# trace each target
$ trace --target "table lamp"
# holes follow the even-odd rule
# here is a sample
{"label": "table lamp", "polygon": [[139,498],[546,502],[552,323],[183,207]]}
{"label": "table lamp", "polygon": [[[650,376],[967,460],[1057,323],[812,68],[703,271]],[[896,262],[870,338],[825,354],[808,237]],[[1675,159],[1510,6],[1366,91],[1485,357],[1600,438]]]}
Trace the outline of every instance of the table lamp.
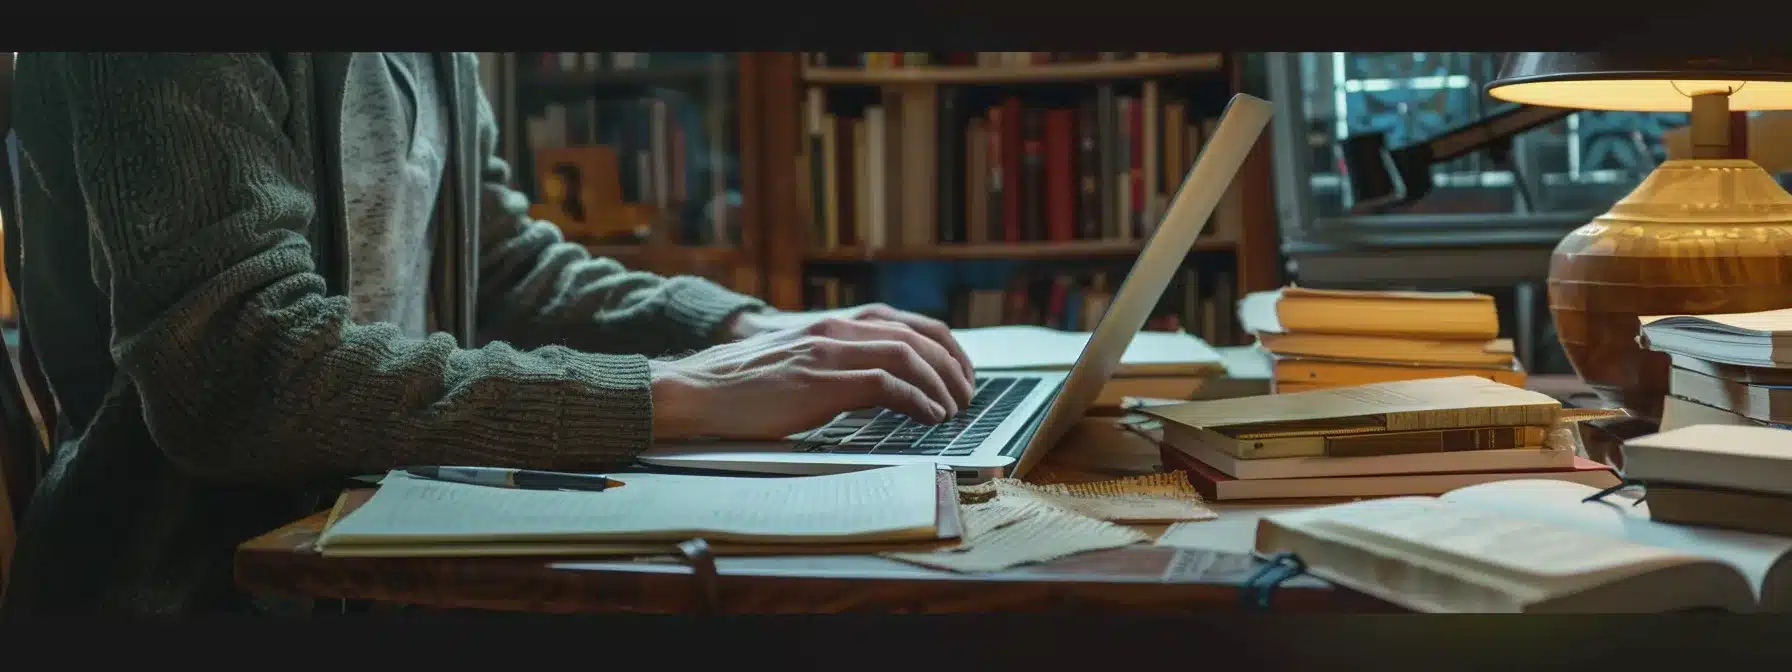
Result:
{"label": "table lamp", "polygon": [[1548,280],[1549,303],[1561,343],[1578,376],[1602,397],[1646,421],[1658,422],[1668,386],[1669,360],[1665,354],[1643,350],[1636,342],[1639,315],[1749,312],[1792,307],[1792,196],[1751,160],[1732,136],[1732,111],[1792,109],[1792,58],[1565,52],[1532,52],[1509,54],[1487,92],[1496,99],[1523,104],[1593,110],[1689,113],[1694,158],[1664,162],[1606,213],[1567,235],[1553,251]]}

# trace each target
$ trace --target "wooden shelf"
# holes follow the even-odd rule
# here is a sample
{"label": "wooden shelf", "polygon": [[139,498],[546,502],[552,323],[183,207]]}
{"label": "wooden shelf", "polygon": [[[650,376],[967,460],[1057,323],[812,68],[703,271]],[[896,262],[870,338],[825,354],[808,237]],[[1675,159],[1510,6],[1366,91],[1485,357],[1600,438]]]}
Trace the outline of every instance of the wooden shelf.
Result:
{"label": "wooden shelf", "polygon": [[967,66],[920,66],[883,69],[804,67],[803,78],[807,83],[827,85],[966,84],[989,84],[1146,78],[1182,74],[1217,72],[1223,68],[1224,54],[1216,52],[1136,60],[989,67]]}
{"label": "wooden shelf", "polygon": [[[913,260],[1036,259],[1120,258],[1137,256],[1143,248],[1143,241],[1075,241],[1071,242],[1038,243],[945,244],[913,248],[882,248],[866,249],[862,245],[809,251],[804,260],[816,262],[859,262]],[[1235,244],[1228,240],[1209,239],[1196,241],[1193,251],[1213,251],[1232,250]]]}

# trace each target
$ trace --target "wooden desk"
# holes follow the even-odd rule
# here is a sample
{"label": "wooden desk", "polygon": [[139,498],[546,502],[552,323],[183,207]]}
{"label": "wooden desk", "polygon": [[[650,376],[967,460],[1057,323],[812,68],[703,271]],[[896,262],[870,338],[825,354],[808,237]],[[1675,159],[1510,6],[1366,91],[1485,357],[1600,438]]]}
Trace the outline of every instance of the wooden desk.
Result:
{"label": "wooden desk", "polygon": [[[1174,612],[1238,609],[1240,584],[1257,568],[1247,555],[1255,519],[1263,507],[1220,507],[1211,549],[1186,549],[1140,546],[1092,553],[991,574],[968,575],[934,570],[872,556],[718,557],[712,586],[698,580],[691,568],[672,558],[591,561],[515,558],[322,558],[313,547],[327,514],[323,511],[245,543],[236,555],[236,579],[245,590],[272,595],[368,600],[438,607],[542,612],[753,613],[1077,611]],[[1034,474],[1041,482],[1105,479],[1157,469],[1157,448],[1150,441],[1112,428],[1111,419],[1090,418]],[[1320,611],[1390,611],[1387,604],[1304,577],[1283,584],[1273,599],[1277,610]]]}
{"label": "wooden desk", "polygon": [[[872,556],[718,557],[713,583],[700,582],[691,568],[672,558],[593,561],[504,558],[322,558],[313,547],[327,514],[320,512],[243,544],[236,555],[236,581],[247,590],[274,595],[382,601],[436,607],[545,612],[752,613],[1077,611],[1172,612],[1239,609],[1241,583],[1257,568],[1248,555],[1258,517],[1294,503],[1213,504],[1220,518],[1203,523],[1198,548],[1140,546],[1096,552],[990,574],[968,575],[928,569]],[[1029,478],[1037,482],[1094,481],[1156,471],[1161,466],[1156,444],[1113,427],[1111,418],[1091,417],[1074,430]],[[1386,612],[1399,610],[1386,603],[1303,576],[1283,584],[1273,599],[1276,611]]]}

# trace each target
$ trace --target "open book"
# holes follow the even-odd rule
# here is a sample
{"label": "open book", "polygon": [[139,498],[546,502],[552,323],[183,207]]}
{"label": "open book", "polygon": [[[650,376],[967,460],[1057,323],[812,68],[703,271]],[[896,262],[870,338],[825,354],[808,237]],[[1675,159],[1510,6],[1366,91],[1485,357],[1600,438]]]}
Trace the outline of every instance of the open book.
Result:
{"label": "open book", "polygon": [[1646,316],[1639,318],[1640,328],[1639,340],[1646,348],[1724,364],[1771,368],[1792,365],[1792,308],[1750,313],[1695,315]]}
{"label": "open book", "polygon": [[1792,539],[1651,521],[1646,503],[1613,494],[1601,501],[1581,501],[1599,491],[1585,485],[1547,480],[1513,480],[1462,488],[1436,498],[1410,497],[1364,501],[1267,516],[1260,521],[1255,545],[1260,553],[1292,552],[1318,577],[1422,612],[1648,613],[1703,609],[1792,612]]}
{"label": "open book", "polygon": [[822,476],[782,478],[700,476],[636,473],[613,475],[624,485],[597,492],[513,489],[421,479],[396,470],[386,476],[373,496],[331,524],[319,537],[318,548],[325,556],[560,555],[666,551],[679,542],[700,537],[725,546],[764,545],[784,547],[935,541],[959,535],[956,489],[948,471],[917,463]]}

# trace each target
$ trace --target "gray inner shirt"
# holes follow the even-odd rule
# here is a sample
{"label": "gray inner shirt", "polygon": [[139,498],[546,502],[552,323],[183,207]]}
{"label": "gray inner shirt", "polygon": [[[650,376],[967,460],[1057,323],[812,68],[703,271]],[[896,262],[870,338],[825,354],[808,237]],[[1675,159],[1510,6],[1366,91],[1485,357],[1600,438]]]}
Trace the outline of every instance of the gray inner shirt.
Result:
{"label": "gray inner shirt", "polygon": [[342,170],[346,201],[350,279],[351,318],[361,324],[392,323],[408,336],[422,337],[435,329],[429,305],[429,284],[434,246],[434,211],[445,167],[448,128],[436,70],[430,53],[377,52],[356,54],[352,59],[344,100]]}

